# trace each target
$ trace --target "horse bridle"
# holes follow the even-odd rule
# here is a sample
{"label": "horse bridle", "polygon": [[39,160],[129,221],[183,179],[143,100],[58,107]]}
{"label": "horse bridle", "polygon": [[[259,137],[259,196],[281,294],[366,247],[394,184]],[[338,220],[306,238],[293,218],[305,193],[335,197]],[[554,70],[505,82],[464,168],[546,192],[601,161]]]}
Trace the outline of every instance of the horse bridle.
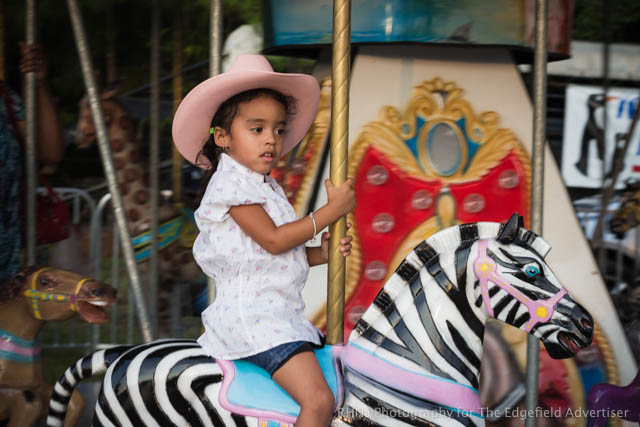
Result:
{"label": "horse bridle", "polygon": [[24,291],[24,296],[31,298],[31,301],[34,314],[37,319],[41,319],[40,309],[38,305],[39,301],[66,302],[70,302],[70,311],[77,311],[77,307],[76,304],[79,292],[83,285],[88,281],[93,279],[85,277],[78,281],[73,294],[68,294],[52,293],[40,291],[36,288],[38,275],[53,268],[51,267],[46,267],[41,269],[40,269],[33,273],[31,283],[31,288]]}
{"label": "horse bridle", "polygon": [[497,265],[494,259],[487,255],[488,240],[484,239],[478,241],[478,256],[474,263],[474,270],[476,277],[480,283],[482,299],[487,310],[490,316],[494,317],[493,309],[490,303],[490,299],[488,287],[488,283],[491,282],[498,286],[515,298],[527,307],[530,318],[524,329],[526,332],[530,332],[534,326],[541,322],[546,322],[551,318],[554,312],[554,308],[562,297],[567,294],[567,290],[563,288],[551,298],[544,300],[533,300],[525,295],[513,286],[510,282],[497,272]]}

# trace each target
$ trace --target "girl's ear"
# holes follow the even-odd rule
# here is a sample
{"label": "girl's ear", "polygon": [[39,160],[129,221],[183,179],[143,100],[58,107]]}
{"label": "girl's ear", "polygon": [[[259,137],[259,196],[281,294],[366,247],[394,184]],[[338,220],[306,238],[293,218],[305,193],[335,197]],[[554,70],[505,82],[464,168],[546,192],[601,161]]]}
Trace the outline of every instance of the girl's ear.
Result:
{"label": "girl's ear", "polygon": [[214,135],[214,141],[216,145],[223,148],[228,146],[228,135],[226,131],[221,127],[215,127],[213,137]]}

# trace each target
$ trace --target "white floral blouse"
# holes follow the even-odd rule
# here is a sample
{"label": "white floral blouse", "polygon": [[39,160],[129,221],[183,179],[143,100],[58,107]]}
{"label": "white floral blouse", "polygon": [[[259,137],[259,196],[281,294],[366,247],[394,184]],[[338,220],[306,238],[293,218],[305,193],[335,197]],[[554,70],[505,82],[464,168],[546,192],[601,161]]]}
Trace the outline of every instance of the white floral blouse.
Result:
{"label": "white floral blouse", "polygon": [[210,180],[200,206],[195,213],[195,219],[200,232],[195,241],[193,248],[194,257],[204,272],[215,279],[216,289],[216,300],[201,314],[205,331],[197,341],[211,357],[225,359],[238,359],[259,353],[284,343],[301,340],[320,344],[319,332],[305,316],[301,291],[307,279],[309,268],[304,244],[278,255],[272,255],[260,246],[240,228],[229,214],[229,208],[234,205],[261,204],[277,226],[297,220],[296,214],[281,188],[273,178],[255,172],[238,163],[226,154],[222,154],[216,171]]}

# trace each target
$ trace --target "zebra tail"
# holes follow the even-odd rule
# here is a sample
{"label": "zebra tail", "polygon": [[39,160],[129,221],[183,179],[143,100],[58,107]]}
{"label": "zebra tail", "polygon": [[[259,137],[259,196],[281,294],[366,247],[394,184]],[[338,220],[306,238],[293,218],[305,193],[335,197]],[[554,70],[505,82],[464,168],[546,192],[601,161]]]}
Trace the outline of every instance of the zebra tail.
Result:
{"label": "zebra tail", "polygon": [[107,349],[98,350],[80,359],[73,365],[69,367],[56,383],[53,389],[50,401],[49,410],[46,422],[46,427],[63,427],[68,405],[72,394],[78,383],[83,379],[98,375],[105,373],[109,366],[125,352],[134,346],[127,345],[114,347]]}

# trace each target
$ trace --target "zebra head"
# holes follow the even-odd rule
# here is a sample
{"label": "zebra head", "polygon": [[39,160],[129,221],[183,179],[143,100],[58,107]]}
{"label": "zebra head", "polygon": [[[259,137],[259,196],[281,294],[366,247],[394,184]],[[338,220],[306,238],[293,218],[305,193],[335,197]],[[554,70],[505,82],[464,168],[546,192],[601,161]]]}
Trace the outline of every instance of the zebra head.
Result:
{"label": "zebra head", "polygon": [[568,294],[543,259],[550,249],[549,244],[535,234],[518,226],[518,216],[514,214],[495,238],[478,238],[476,245],[476,257],[472,261],[475,281],[474,292],[476,308],[483,306],[488,315],[536,336],[543,342],[550,356],[554,358],[562,358],[571,357],[580,349],[590,345],[593,333],[593,320],[590,314]]}

